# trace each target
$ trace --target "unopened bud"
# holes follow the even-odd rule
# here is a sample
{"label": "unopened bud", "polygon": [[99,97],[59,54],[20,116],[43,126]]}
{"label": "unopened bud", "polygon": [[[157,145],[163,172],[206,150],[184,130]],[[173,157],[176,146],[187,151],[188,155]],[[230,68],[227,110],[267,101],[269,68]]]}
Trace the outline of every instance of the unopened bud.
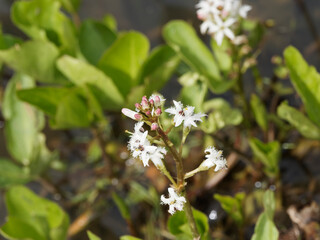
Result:
{"label": "unopened bud", "polygon": [[137,103],[135,105],[136,109],[141,109],[141,104]]}
{"label": "unopened bud", "polygon": [[148,116],[151,116],[151,111],[148,110],[145,114]]}
{"label": "unopened bud", "polygon": [[141,105],[142,105],[142,109],[145,110],[149,108],[149,106],[148,101],[144,100],[142,100]]}
{"label": "unopened bud", "polygon": [[157,96],[159,95],[155,96],[155,106],[158,107],[161,105],[161,100],[159,96]]}
{"label": "unopened bud", "polygon": [[149,102],[151,104],[149,105],[154,105],[154,102],[152,98]]}
{"label": "unopened bud", "polygon": [[134,116],[135,120],[141,121],[143,117],[142,116],[141,114],[135,114]]}
{"label": "unopened bud", "polygon": [[147,101],[148,103],[148,100],[146,96],[143,96],[142,99],[142,101]]}
{"label": "unopened bud", "polygon": [[159,126],[158,125],[157,123],[152,123],[151,126],[151,130],[153,131],[157,130]]}
{"label": "unopened bud", "polygon": [[157,108],[155,111],[155,115],[158,116],[160,116],[162,112],[160,108]]}

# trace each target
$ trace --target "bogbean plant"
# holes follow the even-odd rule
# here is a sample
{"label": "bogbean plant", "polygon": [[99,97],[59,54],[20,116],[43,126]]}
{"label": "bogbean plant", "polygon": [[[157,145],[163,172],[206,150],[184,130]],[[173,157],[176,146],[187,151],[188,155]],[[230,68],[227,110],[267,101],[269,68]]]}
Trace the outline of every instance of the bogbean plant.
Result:
{"label": "bogbean plant", "polygon": [[[278,239],[279,233],[273,221],[274,212],[282,209],[282,194],[279,164],[283,150],[282,146],[291,146],[287,142],[295,143],[302,138],[320,140],[320,76],[314,67],[309,66],[295,47],[288,47],[284,52],[284,58],[277,56],[272,59],[275,69],[271,76],[263,77],[260,72],[257,58],[261,50],[261,40],[267,28],[273,25],[272,21],[262,22],[246,18],[252,8],[238,0],[201,0],[194,6],[201,25],[195,29],[185,21],[177,20],[171,21],[164,26],[163,35],[166,45],[156,47],[149,54],[149,42],[144,35],[136,31],[118,32],[115,20],[108,14],[101,20],[80,20],[77,11],[80,1],[74,0],[31,0],[14,2],[11,8],[12,22],[29,38],[25,41],[17,37],[0,32],[0,63],[3,73],[9,73],[7,66],[15,72],[6,85],[4,94],[0,93],[6,146],[11,158],[0,158],[0,186],[6,190],[5,201],[8,212],[7,222],[0,229],[1,235],[9,239],[61,240],[76,234],[84,228],[100,213],[110,198],[114,201],[128,225],[131,235],[140,236],[142,229],[134,224],[130,211],[131,205],[145,200],[153,208],[147,228],[149,240],[164,237],[182,239],[209,239],[216,230],[210,231],[206,214],[192,208],[188,193],[193,184],[192,179],[206,174],[195,174],[204,171],[216,182],[234,166],[239,158],[246,166],[241,176],[256,180],[263,185],[262,190],[271,189],[264,192],[252,190],[237,193],[234,197],[218,194],[214,196],[237,226],[239,240],[245,237],[243,226],[253,224],[257,216],[251,206],[258,201],[265,211],[259,216],[252,239]],[[88,165],[95,165],[90,173],[94,175],[72,193],[63,189],[49,174],[53,168],[68,176],[69,165],[60,160],[58,151],[50,151],[46,145],[46,137],[43,132],[46,122],[43,116],[47,116],[50,128],[64,130],[68,133],[75,128],[89,129],[92,135],[86,143],[91,146],[87,152],[89,161],[84,163],[82,169],[88,170]],[[149,166],[151,162],[168,180],[170,185],[165,193],[159,197],[154,187],[149,185],[148,190],[135,181],[129,184],[131,190],[127,198],[122,198],[128,187],[128,183],[143,171],[141,166]],[[37,195],[21,185],[36,180],[52,192],[61,197],[66,206],[75,205],[82,209],[88,208],[70,224],[68,215],[56,204]],[[133,131],[129,132],[128,150],[133,158],[140,159],[143,164],[127,165],[122,157],[118,126],[124,126],[120,116],[121,108],[123,114],[136,121]],[[179,96],[179,101],[173,101],[174,107],[164,108],[165,100],[162,95],[155,93],[161,90],[175,72],[182,87]],[[290,87],[286,87],[283,80],[289,75],[295,89],[301,98],[306,114],[289,105],[287,101],[278,102],[295,91]],[[200,164],[194,170],[186,171],[189,150],[193,147],[205,148],[204,152],[191,159]],[[162,223],[166,219],[161,213],[159,204],[166,205],[170,216],[167,222],[168,233]],[[197,34],[196,29],[210,39],[210,50]],[[243,78],[251,73],[255,81],[251,85]],[[218,146],[231,157],[227,160],[222,156],[222,152],[211,145]],[[228,102],[218,94],[227,93],[233,98]],[[88,236],[91,240],[100,239],[88,230]],[[196,126],[203,132],[200,138],[191,132],[197,133]],[[122,236],[123,240],[138,239],[132,236]],[[290,134],[295,128],[302,135]],[[206,187],[212,188],[213,184],[208,181]],[[201,190],[205,187],[203,183],[197,185]],[[249,180],[249,188],[253,187]]]}

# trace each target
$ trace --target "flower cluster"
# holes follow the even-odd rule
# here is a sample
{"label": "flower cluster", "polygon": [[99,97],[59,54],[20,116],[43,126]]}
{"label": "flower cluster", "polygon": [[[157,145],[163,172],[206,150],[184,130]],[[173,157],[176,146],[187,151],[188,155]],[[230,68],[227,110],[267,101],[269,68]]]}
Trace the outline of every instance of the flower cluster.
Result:
{"label": "flower cluster", "polygon": [[[167,154],[167,150],[161,145],[166,145],[171,152],[175,152],[175,158],[178,154],[170,141],[167,135],[168,132],[163,131],[160,121],[160,117],[162,113],[162,109],[165,99],[158,95],[153,95],[148,99],[145,95],[140,102],[135,104],[135,111],[125,108],[121,110],[123,114],[137,121],[134,127],[134,131],[131,135],[129,140],[128,147],[133,157],[141,160],[144,166],[149,166],[149,161],[152,161],[157,168],[171,181],[173,187],[168,188],[169,193],[169,197],[161,196],[161,204],[169,204],[169,213],[173,214],[177,211],[182,211],[186,202],[185,196],[180,195],[181,190],[166,168],[164,162],[165,155]],[[190,131],[191,126],[197,127],[197,122],[202,121],[202,117],[206,116],[206,114],[198,113],[194,112],[195,108],[191,106],[184,107],[181,102],[173,101],[174,106],[167,109],[164,111],[172,115],[174,126],[177,127],[183,124],[183,134],[184,140]],[[182,182],[187,178],[192,176],[197,172],[206,170],[215,165],[215,172],[225,167],[226,167],[226,161],[222,156],[222,151],[217,151],[213,148],[207,148],[205,152],[209,153],[206,158],[200,166],[186,175],[182,174]],[[143,127],[147,124],[153,132],[154,130],[153,136],[149,135],[149,131]],[[178,161],[181,161],[181,152],[180,157]],[[163,142],[159,142],[160,138]]]}
{"label": "flower cluster", "polygon": [[247,18],[247,13],[251,10],[251,6],[247,5],[242,5],[242,0],[200,0],[200,2],[196,5],[198,18],[204,22],[200,25],[200,30],[202,34],[208,33],[214,37],[218,45],[221,45],[224,37],[225,36],[232,40],[236,39],[235,38],[235,34],[232,30],[235,24],[239,18]]}

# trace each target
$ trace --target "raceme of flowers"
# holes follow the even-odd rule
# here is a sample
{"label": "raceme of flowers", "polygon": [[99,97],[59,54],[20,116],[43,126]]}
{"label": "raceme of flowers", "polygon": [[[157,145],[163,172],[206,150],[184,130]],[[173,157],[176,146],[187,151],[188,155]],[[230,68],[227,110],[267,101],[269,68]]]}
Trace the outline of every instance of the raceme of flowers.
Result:
{"label": "raceme of flowers", "polygon": [[[159,95],[153,95],[148,99],[145,95],[140,102],[135,104],[135,111],[125,108],[122,109],[122,113],[126,116],[134,120],[138,121],[134,127],[134,131],[130,133],[130,136],[128,144],[128,149],[131,153],[133,157],[141,160],[144,166],[149,166],[149,160],[163,173],[167,176],[168,173],[165,166],[164,161],[167,151],[163,146],[159,146],[159,139],[158,137],[160,129],[163,132],[160,120],[165,99]],[[197,127],[197,122],[202,122],[202,118],[206,116],[206,114],[194,112],[195,108],[191,106],[183,106],[182,102],[174,101],[173,100],[174,106],[167,109],[164,111],[174,116],[172,123],[174,127],[178,127],[183,124],[183,129],[187,129],[188,134],[191,127]],[[189,177],[200,171],[203,171],[215,166],[215,172],[226,167],[226,161],[222,156],[222,151],[218,151],[213,147],[205,149],[206,158],[198,168],[194,170],[192,174]],[[179,211],[183,210],[183,207],[186,200],[182,195],[173,188],[168,188],[169,196],[167,199],[162,194],[161,199],[162,204],[169,204],[169,213],[174,214],[176,210]],[[152,135],[148,134],[153,131]]]}
{"label": "raceme of flowers", "polygon": [[251,10],[251,6],[247,5],[243,5],[241,0],[200,0],[200,2],[196,5],[198,18],[204,22],[200,25],[200,30],[202,34],[206,33],[214,37],[218,45],[221,45],[224,37],[226,37],[234,41],[235,37],[233,30],[239,18],[247,18],[247,13]]}

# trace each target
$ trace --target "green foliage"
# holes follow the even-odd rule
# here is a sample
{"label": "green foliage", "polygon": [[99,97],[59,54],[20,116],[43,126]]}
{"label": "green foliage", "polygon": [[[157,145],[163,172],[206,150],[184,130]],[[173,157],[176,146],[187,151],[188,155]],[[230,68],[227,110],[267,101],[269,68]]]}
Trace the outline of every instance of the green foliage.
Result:
{"label": "green foliage", "polygon": [[142,240],[140,238],[132,237],[134,236],[124,235],[126,236],[122,236],[121,235],[120,240]]}
{"label": "green foliage", "polygon": [[98,66],[110,77],[121,92],[124,97],[130,92],[130,89],[138,84],[138,74],[141,67],[147,56],[149,49],[149,42],[145,36],[138,32],[130,31],[132,32],[125,33],[119,36],[112,46],[105,52],[99,61]]}
{"label": "green foliage", "polygon": [[230,48],[230,44],[225,38],[220,47],[214,39],[211,39],[211,47],[212,49],[217,62],[220,70],[224,73],[229,73],[232,67],[232,62],[233,64],[232,57],[227,52]]}
{"label": "green foliage", "polygon": [[89,238],[89,240],[101,240],[101,238],[100,238],[94,234],[90,231],[87,231],[87,234]]}
{"label": "green foliage", "polygon": [[127,220],[131,219],[130,218],[130,213],[128,205],[126,203],[123,198],[122,198],[115,192],[112,193],[112,198],[115,203],[117,206],[120,212],[122,217]]}
{"label": "green foliage", "polygon": [[254,138],[249,139],[249,143],[254,155],[258,160],[262,162],[265,167],[264,170],[267,175],[274,178],[278,176],[279,171],[279,167],[278,163],[281,155],[281,151],[280,144],[278,141],[273,141],[268,143],[264,143],[259,140],[260,139]]}
{"label": "green foliage", "polygon": [[253,94],[252,93],[250,104],[255,117],[256,121],[263,131],[267,131],[268,127],[268,116],[267,111],[263,103],[257,95]]}
{"label": "green foliage", "polygon": [[198,112],[199,112],[203,111],[203,103],[205,99],[207,92],[207,86],[204,82],[200,81],[196,81],[195,83],[189,86],[184,86],[181,91],[180,94],[181,101],[186,105],[189,105],[195,107],[195,111]]}
{"label": "green foliage", "polygon": [[243,118],[241,111],[239,109],[231,108],[230,104],[228,102],[221,98],[215,98],[204,103],[203,108],[206,113],[210,112],[206,121],[205,119],[204,122],[201,126],[202,130],[208,133],[212,133],[217,131],[225,127],[234,125],[238,125],[242,122]]}
{"label": "green foliage", "polygon": [[309,66],[296,48],[290,46],[285,49],[284,54],[285,61],[290,73],[290,78],[297,92],[299,93],[306,108],[306,111],[309,117],[316,125],[320,127],[320,75],[313,66]]}
{"label": "green foliage", "polygon": [[190,25],[183,21],[179,20],[175,20],[170,22],[166,24],[163,30],[163,36],[167,43],[177,52],[184,62],[185,62],[195,71],[202,75],[202,76],[206,81],[211,90],[216,93],[221,93],[225,91],[232,86],[233,82],[227,80],[223,80],[220,74],[217,64],[212,55],[210,51],[205,45],[198,37],[194,29]]}
{"label": "green foliage", "polygon": [[251,240],[277,240],[279,237],[279,233],[273,221],[274,212],[275,208],[275,204],[274,193],[270,190],[269,190],[264,193],[263,199],[264,207],[265,211],[260,215],[255,227],[255,231],[253,236],[252,236]]}
{"label": "green foliage", "polygon": [[[178,211],[168,219],[168,228],[171,234],[172,234],[177,238],[174,238],[180,240],[185,239],[193,239],[191,230],[186,216],[185,211]],[[197,229],[200,235],[202,240],[207,239],[209,239],[209,227],[208,220],[207,216],[203,213],[195,209],[191,209],[196,223]]]}
{"label": "green foliage", "polygon": [[222,207],[230,216],[236,223],[239,226],[243,225],[244,221],[243,206],[243,201],[245,197],[245,193],[237,193],[235,196],[235,197],[220,195],[221,194],[214,194],[214,198],[219,201]]}
{"label": "green foliage", "polygon": [[279,117],[287,121],[297,129],[304,137],[312,139],[320,140],[320,128],[317,126],[302,113],[294,108],[289,106],[287,102],[282,102],[280,106],[277,109],[277,113]]}
{"label": "green foliage", "polygon": [[7,159],[1,158],[0,159],[0,188],[7,188],[12,186],[15,185],[27,183],[31,178],[28,173],[27,169],[24,169],[15,164],[11,161]]}
{"label": "green foliage", "polygon": [[25,239],[42,240],[50,239],[57,240],[66,239],[66,236],[69,224],[69,220],[66,214],[57,204],[45,199],[39,197],[28,189],[22,186],[15,186],[8,190],[5,197],[5,200],[9,216],[6,223],[1,227],[0,231],[2,235],[10,239],[16,239],[21,240]]}

